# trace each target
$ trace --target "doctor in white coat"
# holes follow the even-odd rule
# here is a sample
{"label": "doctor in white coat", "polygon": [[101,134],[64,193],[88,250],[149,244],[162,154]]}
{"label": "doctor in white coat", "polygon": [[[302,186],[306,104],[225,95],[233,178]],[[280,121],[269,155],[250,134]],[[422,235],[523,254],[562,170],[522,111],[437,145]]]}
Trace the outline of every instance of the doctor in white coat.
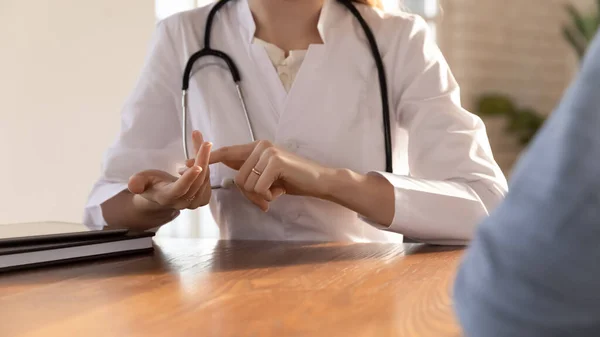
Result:
{"label": "doctor in white coat", "polygon": [[[459,88],[435,42],[426,22],[416,15],[383,13],[375,1],[353,1],[357,9],[373,32],[382,57],[388,86],[393,162],[393,172],[385,172],[385,152],[379,83],[374,59],[361,26],[348,9],[336,0],[232,0],[219,9],[213,21],[211,46],[228,54],[237,63],[252,131],[257,141],[252,141],[244,113],[227,67],[218,59],[203,58],[195,64],[188,91],[188,125],[194,132],[184,138],[195,147],[196,157],[186,163],[182,148],[181,77],[189,57],[202,48],[207,16],[213,5],[174,15],[159,23],[142,74],[122,113],[122,132],[105,156],[102,175],[92,190],[85,212],[85,224],[91,228],[116,227],[150,229],[173,220],[182,209],[193,209],[209,204],[223,239],[400,242],[404,236],[429,243],[462,244],[472,238],[476,225],[496,207],[507,191],[507,182],[493,158],[482,120],[460,107]],[[210,190],[226,179],[234,179],[234,186]]]}

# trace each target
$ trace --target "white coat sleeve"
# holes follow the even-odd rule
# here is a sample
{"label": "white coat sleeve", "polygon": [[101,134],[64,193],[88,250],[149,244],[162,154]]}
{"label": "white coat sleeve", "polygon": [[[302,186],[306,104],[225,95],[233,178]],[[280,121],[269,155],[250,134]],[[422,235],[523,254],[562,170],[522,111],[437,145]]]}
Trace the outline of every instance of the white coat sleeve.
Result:
{"label": "white coat sleeve", "polygon": [[459,88],[425,21],[421,17],[414,16],[409,28],[403,33],[397,60],[394,66],[392,89],[402,93],[391,108],[395,110],[397,127],[406,130],[408,137],[408,163],[410,172],[408,176],[381,172],[374,173],[386,178],[395,188],[395,214],[390,227],[377,226],[423,242],[445,244],[464,244],[473,237],[477,225],[502,200],[508,189],[505,177],[493,158],[485,128],[481,119],[461,107]]}
{"label": "white coat sleeve", "polygon": [[91,229],[97,230],[107,225],[102,215],[101,204],[127,188],[127,184],[130,176],[142,170],[155,169],[175,173],[177,162],[183,162],[183,156],[178,115],[180,109],[180,81],[182,70],[167,26],[174,24],[172,17],[164,21],[159,22],[153,35],[145,62],[135,87],[125,103],[121,115],[121,130],[116,141],[105,153],[100,177],[93,187],[84,211],[84,224]]}

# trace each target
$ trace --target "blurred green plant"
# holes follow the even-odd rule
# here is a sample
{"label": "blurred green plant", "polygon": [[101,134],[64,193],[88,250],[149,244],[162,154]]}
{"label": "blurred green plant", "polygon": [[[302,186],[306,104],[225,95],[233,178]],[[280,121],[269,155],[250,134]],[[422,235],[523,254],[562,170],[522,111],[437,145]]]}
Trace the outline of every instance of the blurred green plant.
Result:
{"label": "blurred green plant", "polygon": [[[477,102],[477,111],[480,116],[503,116],[506,120],[506,131],[516,136],[519,141],[522,145],[528,144],[544,123],[545,118],[531,108],[518,108],[508,96],[500,94],[485,94],[480,96]],[[600,28],[600,0],[595,0],[595,10],[590,13],[581,13],[570,3],[564,5],[570,19],[570,23],[562,28],[562,32],[565,39],[571,46],[580,60],[583,58],[589,45]]]}
{"label": "blurred green plant", "polygon": [[564,37],[574,50],[579,58],[581,60],[585,54],[588,46],[594,37],[600,26],[600,0],[596,0],[596,5],[595,12],[590,14],[588,13],[584,14],[579,12],[572,4],[565,4],[565,8],[568,13],[571,22],[566,26],[564,26],[562,32]]}
{"label": "blurred green plant", "polygon": [[480,116],[502,116],[507,119],[506,131],[515,135],[522,145],[528,144],[545,121],[545,118],[541,116],[534,110],[530,108],[519,108],[513,103],[511,99],[504,95],[496,94],[487,94],[481,96],[477,103],[477,111]]}

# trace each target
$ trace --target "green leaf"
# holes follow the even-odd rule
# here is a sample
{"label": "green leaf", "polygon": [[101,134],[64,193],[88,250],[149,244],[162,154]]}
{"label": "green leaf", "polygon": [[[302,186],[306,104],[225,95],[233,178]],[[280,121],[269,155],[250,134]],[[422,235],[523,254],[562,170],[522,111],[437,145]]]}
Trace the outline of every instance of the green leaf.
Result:
{"label": "green leaf", "polygon": [[478,109],[480,115],[492,115],[503,116],[506,120],[506,131],[514,135],[521,144],[525,145],[531,140],[543,124],[546,118],[541,116],[534,110],[530,108],[517,109],[510,98],[501,94],[487,94],[480,97],[477,103]]}
{"label": "green leaf", "polygon": [[589,16],[584,19],[585,27],[586,25],[586,30],[585,39],[588,44],[592,41],[598,29],[598,19],[600,18],[593,16]]}
{"label": "green leaf", "polygon": [[567,11],[571,18],[572,23],[573,23],[579,33],[584,36],[587,36],[587,29],[584,18],[572,4],[566,4],[565,7]]}
{"label": "green leaf", "polygon": [[542,117],[535,111],[532,109],[528,108],[520,111],[519,113],[522,117],[527,129],[532,130],[536,130],[543,124],[544,118]]}
{"label": "green leaf", "polygon": [[481,97],[477,103],[477,110],[480,115],[513,115],[516,110],[514,105],[510,99],[501,95],[497,95],[489,94],[481,96]]}
{"label": "green leaf", "polygon": [[522,135],[519,137],[519,141],[521,145],[526,145],[534,138],[535,134],[524,134],[526,135]]}
{"label": "green leaf", "polygon": [[572,46],[576,53],[579,59],[582,59],[585,54],[585,52],[587,48],[587,44],[581,41],[581,38],[575,33],[570,29],[565,27],[562,32],[564,37],[571,46]]}

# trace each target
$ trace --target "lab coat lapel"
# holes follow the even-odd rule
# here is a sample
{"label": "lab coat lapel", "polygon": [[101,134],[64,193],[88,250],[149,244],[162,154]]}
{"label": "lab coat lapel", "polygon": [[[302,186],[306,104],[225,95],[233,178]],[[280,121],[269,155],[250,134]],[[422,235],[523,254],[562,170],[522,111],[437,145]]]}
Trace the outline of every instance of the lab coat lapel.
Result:
{"label": "lab coat lapel", "polygon": [[250,47],[251,53],[251,57],[254,63],[255,78],[260,80],[262,90],[269,100],[278,118],[282,113],[287,94],[282,84],[277,72],[272,63],[264,46],[256,44],[251,44]]}
{"label": "lab coat lapel", "polygon": [[[306,103],[315,100],[315,93],[323,92],[316,88],[322,86],[327,81],[326,76],[326,69],[319,69],[325,65],[327,57],[332,45],[328,42],[335,38],[334,35],[339,23],[348,16],[345,8],[334,0],[326,0],[321,11],[317,27],[324,44],[314,44],[309,46],[307,53],[304,59],[288,94],[284,96],[284,102],[280,119],[280,124],[286,122],[286,119],[294,119],[294,114],[303,114],[307,112],[294,110],[306,107]],[[285,114],[289,116],[282,116]]]}
{"label": "lab coat lapel", "polygon": [[[315,85],[319,85],[318,81],[322,81],[318,69],[323,63],[326,53],[326,49],[324,45],[320,44],[309,45],[307,52],[294,81],[288,93],[286,93],[282,85],[280,86],[283,90],[282,111],[280,118],[283,118],[284,114],[291,112],[293,105],[298,101],[306,98],[307,93],[311,92]],[[277,78],[280,84],[282,82]]]}
{"label": "lab coat lapel", "polygon": [[283,108],[286,96],[285,90],[263,46],[252,44],[256,28],[247,0],[238,0],[237,7],[238,11],[238,20],[240,24],[240,32],[247,47],[249,57],[252,61],[253,66],[251,70],[249,78],[242,79],[247,85],[250,85],[266,99],[269,101],[272,112],[278,119]]}

